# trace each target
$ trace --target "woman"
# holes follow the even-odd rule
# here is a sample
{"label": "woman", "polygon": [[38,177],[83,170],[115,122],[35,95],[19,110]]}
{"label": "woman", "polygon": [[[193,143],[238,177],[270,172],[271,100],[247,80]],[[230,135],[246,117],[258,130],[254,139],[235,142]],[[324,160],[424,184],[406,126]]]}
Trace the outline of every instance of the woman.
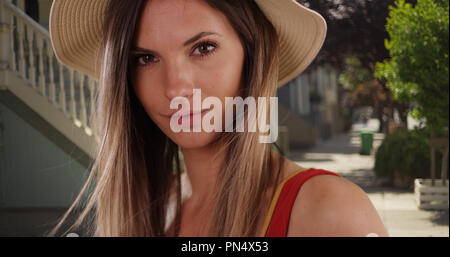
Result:
{"label": "woman", "polygon": [[[93,210],[93,234],[99,236],[364,236],[370,233],[388,235],[371,202],[360,188],[332,172],[303,168],[274,152],[269,144],[258,143],[259,133],[191,132],[175,133],[169,124],[175,110],[169,108],[171,101],[181,96],[193,101],[193,89],[202,89],[202,97],[215,96],[224,103],[225,97],[275,97],[277,85],[283,85],[303,71],[311,62],[319,50],[325,37],[326,25],[321,16],[291,0],[146,0],[126,1],[118,0],[88,1],[54,0],[50,20],[50,32],[55,53],[62,63],[99,79],[97,125],[99,140],[97,155],[91,174],[76,203],[87,190],[89,182],[96,182],[95,187],[77,224],[79,224],[89,211]],[[175,218],[170,219],[170,202],[175,204]],[[183,197],[181,193],[187,185],[191,188],[190,195]],[[202,109],[202,117],[209,112],[225,112],[221,110]],[[182,176],[188,179],[189,185],[183,182]],[[185,162],[180,161],[179,149]]]}

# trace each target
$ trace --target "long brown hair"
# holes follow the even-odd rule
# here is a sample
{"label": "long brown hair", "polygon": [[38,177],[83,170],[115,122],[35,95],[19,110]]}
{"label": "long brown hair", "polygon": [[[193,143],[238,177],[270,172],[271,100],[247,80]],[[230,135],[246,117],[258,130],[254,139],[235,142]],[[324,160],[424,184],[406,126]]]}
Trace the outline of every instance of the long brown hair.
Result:
{"label": "long brown hair", "polygon": [[[183,164],[180,158],[178,146],[165,135],[148,116],[135,94],[130,80],[130,52],[143,5],[147,0],[124,1],[120,0],[110,0],[106,12],[103,27],[103,41],[101,47],[101,66],[97,102],[97,111],[94,118],[99,142],[95,161],[92,166],[90,175],[80,194],[50,235],[54,235],[68,216],[78,205],[82,205],[82,211],[77,220],[69,230],[90,218],[90,231],[97,236],[168,236],[165,230],[168,204],[171,194],[175,195],[176,214],[174,223],[175,235],[179,233],[181,217],[181,176]],[[222,133],[220,140],[225,159],[218,176],[222,179],[216,180],[215,204],[209,236],[257,236],[257,219],[266,214],[261,212],[264,195],[268,188],[275,188],[283,163],[281,157],[280,166],[275,170],[271,145],[258,143],[259,133]],[[254,1],[228,0],[205,0],[205,2],[225,15],[239,36],[245,52],[244,68],[242,72],[243,80],[242,97],[275,97],[277,88],[279,44],[276,30]],[[81,201],[86,193],[88,197],[86,201]]]}

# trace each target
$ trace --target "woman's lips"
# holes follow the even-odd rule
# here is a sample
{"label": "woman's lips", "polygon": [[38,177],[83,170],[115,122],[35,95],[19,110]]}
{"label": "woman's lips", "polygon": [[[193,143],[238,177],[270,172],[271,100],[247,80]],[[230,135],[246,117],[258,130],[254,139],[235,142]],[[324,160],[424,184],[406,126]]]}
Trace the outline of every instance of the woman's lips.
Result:
{"label": "woman's lips", "polygon": [[[183,118],[188,119],[188,123],[191,127],[192,126],[194,125],[194,121],[196,117],[201,115],[200,119],[200,123],[205,114],[211,110],[212,109],[206,109],[200,112],[191,112],[190,114],[182,115],[178,115],[174,118],[178,119],[178,125],[182,125],[183,123]],[[169,117],[171,119],[175,116],[173,115]]]}

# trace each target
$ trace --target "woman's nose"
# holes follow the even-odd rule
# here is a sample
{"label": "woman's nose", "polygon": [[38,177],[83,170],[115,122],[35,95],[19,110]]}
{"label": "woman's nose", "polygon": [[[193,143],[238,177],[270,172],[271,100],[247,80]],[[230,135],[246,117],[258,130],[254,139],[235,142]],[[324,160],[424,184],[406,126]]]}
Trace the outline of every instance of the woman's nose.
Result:
{"label": "woman's nose", "polygon": [[171,100],[177,97],[190,97],[193,93],[194,86],[192,79],[192,74],[189,70],[187,65],[183,64],[182,60],[172,60],[167,62],[165,67],[166,73],[166,79],[165,92],[168,99]]}

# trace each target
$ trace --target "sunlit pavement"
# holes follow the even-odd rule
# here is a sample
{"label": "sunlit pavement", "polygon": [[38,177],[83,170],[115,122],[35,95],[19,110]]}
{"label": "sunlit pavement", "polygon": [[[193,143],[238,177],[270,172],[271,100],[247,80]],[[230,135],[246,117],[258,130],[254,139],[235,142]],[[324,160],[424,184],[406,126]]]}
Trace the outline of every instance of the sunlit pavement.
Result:
{"label": "sunlit pavement", "polygon": [[376,123],[370,120],[368,124],[355,124],[351,132],[345,134],[335,135],[332,139],[320,142],[311,149],[295,150],[291,150],[290,155],[290,159],[297,162],[300,166],[307,167],[325,169],[338,173],[347,179],[360,186],[368,195],[378,212],[391,236],[412,237],[449,236],[449,218],[448,211],[427,211],[419,210],[415,202],[413,189],[407,190],[402,190],[393,188],[387,185],[385,180],[376,179],[373,171],[374,161],[374,156],[376,149],[382,142],[384,134],[374,133],[374,148],[371,156],[364,156],[359,154],[360,148],[360,136],[357,130],[362,129],[374,130]]}

